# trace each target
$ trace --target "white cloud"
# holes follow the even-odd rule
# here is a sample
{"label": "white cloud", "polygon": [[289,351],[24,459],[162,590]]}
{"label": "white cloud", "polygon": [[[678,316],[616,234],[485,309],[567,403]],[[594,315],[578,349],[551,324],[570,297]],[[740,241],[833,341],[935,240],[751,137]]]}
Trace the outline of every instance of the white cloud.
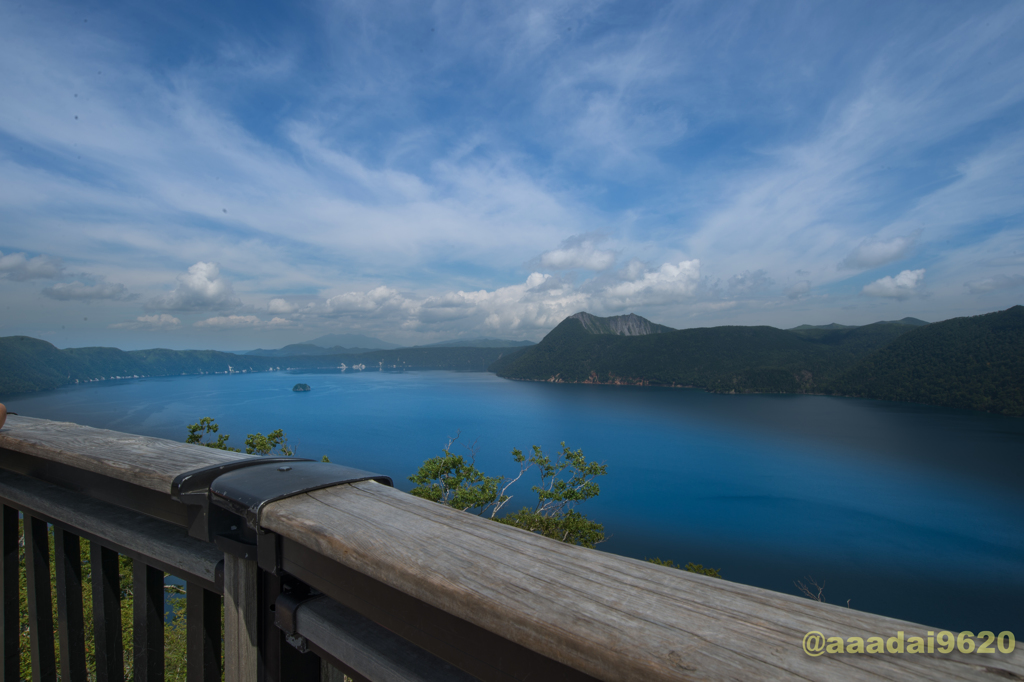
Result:
{"label": "white cloud", "polygon": [[68,283],[58,283],[42,290],[43,295],[56,300],[66,301],[73,300],[121,300],[129,297],[127,289],[123,284],[115,283],[99,282],[90,286],[78,281]]}
{"label": "white cloud", "polygon": [[228,316],[218,316],[195,322],[193,326],[200,327],[225,328],[254,327],[260,326],[264,324],[257,316],[251,315],[242,316],[236,315],[230,315]]}
{"label": "white cloud", "polygon": [[599,236],[578,235],[565,240],[559,248],[546,252],[540,256],[540,263],[543,267],[556,270],[583,269],[597,271],[603,271],[613,266],[617,256],[613,251],[601,250],[596,247],[604,239]]}
{"label": "white cloud", "polygon": [[695,259],[686,261],[681,261],[676,265],[666,263],[656,270],[644,272],[640,277],[611,286],[602,292],[601,296],[606,305],[613,308],[620,308],[677,303],[682,299],[694,296],[700,281],[700,260]]}
{"label": "white cloud", "polygon": [[51,279],[60,275],[63,269],[60,260],[43,254],[29,259],[25,253],[10,253],[5,255],[0,251],[0,278],[5,278],[17,281],[23,281],[33,279]]}
{"label": "white cloud", "polygon": [[904,299],[913,295],[924,278],[925,269],[905,270],[894,277],[888,276],[882,278],[863,287],[863,292],[868,295],[886,298]]}
{"label": "white cloud", "polygon": [[275,298],[270,300],[268,307],[268,312],[275,314],[289,314],[297,311],[299,307],[281,298]]}
{"label": "white cloud", "polygon": [[798,282],[787,289],[785,293],[788,298],[796,300],[805,296],[810,292],[811,287],[811,283],[808,279]]}
{"label": "white cloud", "polygon": [[1013,289],[1019,287],[1024,286],[1024,275],[1017,274],[1011,275],[1001,274],[979,280],[971,281],[964,284],[970,294],[979,294],[993,291]]}
{"label": "white cloud", "polygon": [[175,311],[182,310],[223,310],[237,308],[242,304],[234,293],[231,283],[221,277],[218,266],[214,263],[198,262],[188,268],[188,273],[177,276],[178,284],[170,294],[153,299],[149,304],[150,308]]}
{"label": "white cloud", "polygon": [[838,266],[844,269],[869,269],[880,266],[905,257],[910,251],[920,235],[920,230],[909,235],[896,237],[888,240],[868,239],[861,242]]}
{"label": "white cloud", "polygon": [[141,316],[137,318],[135,322],[118,323],[111,325],[111,328],[132,329],[166,329],[180,325],[180,319],[167,314],[156,314],[158,315]]}
{"label": "white cloud", "polygon": [[397,290],[384,286],[379,286],[367,292],[349,292],[331,297],[325,301],[327,311],[332,314],[367,313],[400,309],[406,305],[406,300]]}

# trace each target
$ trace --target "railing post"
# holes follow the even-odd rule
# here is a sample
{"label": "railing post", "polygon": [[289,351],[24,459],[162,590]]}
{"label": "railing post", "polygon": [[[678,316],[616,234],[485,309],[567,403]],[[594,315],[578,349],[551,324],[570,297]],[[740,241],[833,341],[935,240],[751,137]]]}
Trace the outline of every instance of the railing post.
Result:
{"label": "railing post", "polygon": [[258,679],[258,637],[257,622],[259,613],[258,604],[258,570],[256,561],[234,556],[226,552],[224,559],[224,578],[225,682],[252,682]]}
{"label": "railing post", "polygon": [[57,601],[58,607],[58,627],[60,643],[60,665],[62,681],[70,682],[85,682],[87,678],[82,583],[81,545],[79,537],[67,531],[54,527]]}
{"label": "railing post", "polygon": [[57,674],[54,648],[51,583],[50,577],[49,535],[47,522],[26,515],[24,517],[24,527],[27,583],[33,682],[56,682]]}
{"label": "railing post", "polygon": [[162,682],[164,678],[164,575],[162,571],[154,568],[137,559],[133,563],[133,609],[134,637],[133,642],[134,678],[135,682]]}
{"label": "railing post", "polygon": [[187,631],[187,682],[219,682],[221,678],[221,596],[194,583],[188,583],[186,587]]}
{"label": "railing post", "polygon": [[0,602],[3,612],[0,621],[0,641],[2,641],[2,667],[0,667],[0,679],[4,682],[18,682],[20,678],[20,577],[19,546],[20,542],[18,513],[16,509],[3,505],[0,523],[0,574]]}
{"label": "railing post", "polygon": [[103,547],[94,540],[91,544],[91,559],[96,670],[97,682],[124,682],[124,660],[120,598],[119,558],[117,553]]}

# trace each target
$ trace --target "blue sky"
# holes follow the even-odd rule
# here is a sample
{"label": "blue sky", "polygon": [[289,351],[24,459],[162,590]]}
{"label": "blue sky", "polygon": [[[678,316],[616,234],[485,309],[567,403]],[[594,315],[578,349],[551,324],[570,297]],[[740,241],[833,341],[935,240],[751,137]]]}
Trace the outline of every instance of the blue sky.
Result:
{"label": "blue sky", "polygon": [[602,316],[634,311],[667,326],[857,324],[912,315],[931,321],[1004,309],[1024,299],[1024,3],[628,2],[386,2],[59,3],[0,0],[0,335],[27,334],[67,346],[270,348],[332,332],[359,332],[406,344],[478,336],[538,340],[565,316],[583,309]]}

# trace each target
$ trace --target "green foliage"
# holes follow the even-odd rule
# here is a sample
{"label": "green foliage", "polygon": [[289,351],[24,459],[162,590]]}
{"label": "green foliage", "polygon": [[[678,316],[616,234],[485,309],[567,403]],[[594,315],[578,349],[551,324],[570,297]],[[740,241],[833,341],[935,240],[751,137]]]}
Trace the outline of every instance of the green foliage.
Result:
{"label": "green foliage", "polygon": [[[410,479],[416,485],[411,494],[464,511],[471,511],[498,521],[568,543],[592,548],[604,539],[603,526],[575,510],[575,506],[600,494],[595,478],[606,474],[606,465],[587,462],[581,450],[572,451],[563,441],[559,455],[553,460],[542,452],[540,447],[534,445],[529,457],[517,448],[512,451],[513,460],[520,465],[520,472],[513,478],[487,476],[475,467],[475,454],[472,450],[469,458],[450,452],[457,436],[445,447],[441,456],[427,460]],[[498,513],[512,497],[506,491],[532,467],[538,467],[542,483],[531,488],[537,495],[537,504],[499,517]]]}
{"label": "green foliage", "polygon": [[413,495],[463,511],[474,511],[480,515],[494,508],[496,504],[504,501],[498,491],[500,478],[486,476],[475,467],[475,457],[470,457],[469,461],[461,455],[454,454],[450,451],[457,437],[450,440],[440,456],[426,460],[417,472],[408,479],[418,485],[410,491]]}
{"label": "green foliage", "polygon": [[[248,435],[245,442],[247,454],[254,454],[262,456],[294,456],[294,449],[288,447],[286,434],[280,428],[265,436],[260,432]],[[219,426],[212,417],[203,417],[198,423],[187,426],[189,433],[186,439],[186,443],[202,445],[211,448],[239,452],[239,449],[226,446],[230,435],[219,434],[216,441],[203,441],[203,438],[211,434],[218,434]]]}
{"label": "green foliage", "polygon": [[216,434],[219,430],[219,426],[215,423],[215,419],[211,417],[203,417],[198,423],[189,425],[188,428],[189,434],[186,439],[186,443],[197,444],[216,449],[240,452],[238,448],[230,448],[226,444],[230,436],[222,434],[218,436],[216,441],[208,441],[204,442],[203,438],[211,433]]}
{"label": "green foliage", "polygon": [[703,565],[690,562],[683,566],[669,559],[661,559],[656,557],[647,559],[648,562],[658,565],[678,569],[697,574],[718,578],[722,578],[718,569],[710,568],[705,568]]}
{"label": "green foliage", "polygon": [[246,439],[246,453],[264,456],[275,455],[291,456],[295,453],[287,444],[287,439],[282,429],[278,429],[271,432],[266,436],[261,433],[249,434]]}

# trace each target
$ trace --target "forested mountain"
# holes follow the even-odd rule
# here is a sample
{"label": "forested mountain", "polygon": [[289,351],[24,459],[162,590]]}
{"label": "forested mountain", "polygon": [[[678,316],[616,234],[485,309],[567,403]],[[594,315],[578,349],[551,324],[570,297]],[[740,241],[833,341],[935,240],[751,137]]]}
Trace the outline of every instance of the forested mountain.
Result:
{"label": "forested mountain", "polygon": [[925,403],[1024,415],[1024,307],[1019,305],[1004,311],[971,317],[957,318],[925,326],[895,340],[829,384],[828,392],[843,395]]}
{"label": "forested mountain", "polygon": [[15,393],[51,389],[70,384],[124,378],[245,372],[277,371],[287,369],[316,369],[335,368],[344,363],[350,366],[365,365],[367,369],[438,369],[483,371],[493,362],[509,352],[509,348],[421,348],[351,352],[328,355],[310,355],[267,357],[211,351],[178,351],[163,349],[131,351],[100,347],[59,350],[46,341],[23,336],[0,337],[0,393]]}
{"label": "forested mountain", "polygon": [[692,386],[718,392],[784,392],[850,395],[985,409],[1010,414],[1024,414],[1022,399],[1024,376],[1024,308],[1019,306],[1000,313],[928,324],[914,318],[855,327],[832,325],[781,330],[770,327],[722,327],[666,331],[640,336],[622,336],[600,331],[601,324],[585,325],[579,314],[567,318],[537,345],[497,361],[489,368],[500,376],[513,379],[560,382]]}

